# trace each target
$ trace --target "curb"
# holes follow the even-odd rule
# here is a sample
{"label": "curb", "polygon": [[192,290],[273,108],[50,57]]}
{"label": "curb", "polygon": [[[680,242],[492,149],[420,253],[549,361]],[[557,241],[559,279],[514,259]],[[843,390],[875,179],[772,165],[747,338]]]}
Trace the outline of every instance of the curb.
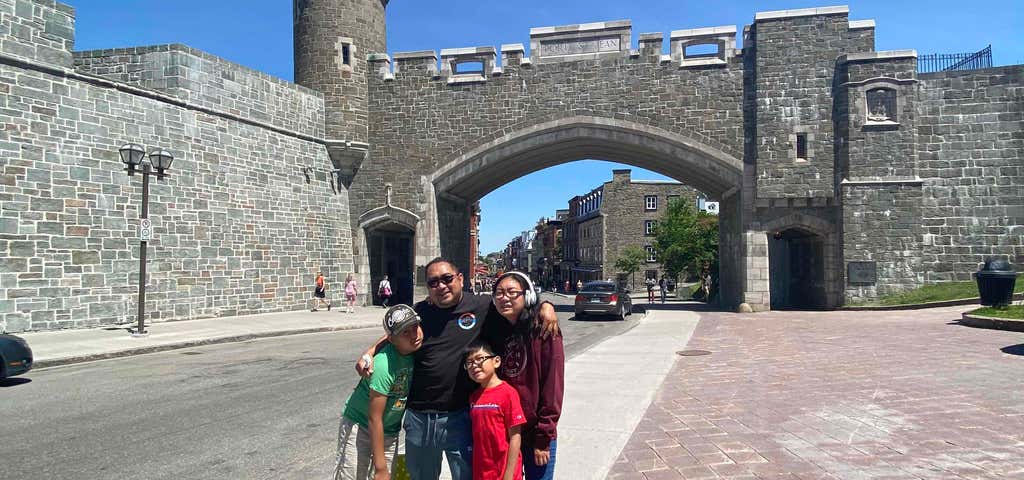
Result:
{"label": "curb", "polygon": [[[909,310],[931,308],[966,305],[980,304],[980,297],[971,298],[934,302],[915,304],[909,304],[886,306],[855,306],[841,307],[837,310],[856,311],[875,311],[898,310]],[[1013,300],[1020,300],[1024,299],[1024,293],[1017,293],[1013,295]]]}
{"label": "curb", "polygon": [[146,354],[208,345],[228,343],[236,343],[255,339],[315,333],[321,333],[379,327],[380,323],[374,320],[374,322],[330,327],[322,327],[264,332],[209,338],[135,348],[123,350],[68,357],[40,360],[33,363],[33,370],[37,370],[74,364]]}
{"label": "curb", "polygon": [[959,323],[972,327],[1024,332],[1024,320],[1009,319],[983,316],[963,313],[962,318]]}

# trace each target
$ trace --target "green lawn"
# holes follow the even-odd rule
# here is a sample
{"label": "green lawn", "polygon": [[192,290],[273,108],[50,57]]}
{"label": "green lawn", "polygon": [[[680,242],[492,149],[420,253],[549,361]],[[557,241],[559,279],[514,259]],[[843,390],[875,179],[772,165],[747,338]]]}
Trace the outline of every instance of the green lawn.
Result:
{"label": "green lawn", "polygon": [[1002,318],[1007,319],[1024,320],[1024,305],[1011,305],[1003,308],[986,307],[980,308],[973,311],[969,312],[971,314],[988,317]]}
{"label": "green lawn", "polygon": [[[850,306],[887,306],[915,304],[973,298],[978,298],[977,284],[973,281],[966,281],[962,282],[948,282],[924,286],[917,289],[882,297],[872,302],[850,304]],[[1024,279],[1018,278],[1015,287],[1015,293],[1024,293]]]}

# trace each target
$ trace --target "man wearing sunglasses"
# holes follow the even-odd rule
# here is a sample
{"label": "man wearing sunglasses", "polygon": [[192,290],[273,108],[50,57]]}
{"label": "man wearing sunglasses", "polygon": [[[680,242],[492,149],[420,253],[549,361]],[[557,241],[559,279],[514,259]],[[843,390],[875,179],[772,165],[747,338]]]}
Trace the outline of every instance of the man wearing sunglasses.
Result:
{"label": "man wearing sunglasses", "polygon": [[[404,426],[406,437],[406,465],[412,480],[437,480],[440,475],[442,454],[446,459],[454,480],[471,480],[472,434],[468,411],[468,399],[476,386],[462,368],[462,356],[465,349],[479,338],[489,314],[496,315],[489,295],[464,295],[463,290],[464,276],[451,261],[439,257],[428,263],[425,269],[429,298],[416,304],[415,309],[420,318],[424,336],[422,346],[414,355],[415,361]],[[558,334],[558,321],[552,304],[545,302],[541,305],[540,316],[547,334]],[[383,339],[361,358],[356,367],[360,375],[367,376],[372,370],[372,358]]]}

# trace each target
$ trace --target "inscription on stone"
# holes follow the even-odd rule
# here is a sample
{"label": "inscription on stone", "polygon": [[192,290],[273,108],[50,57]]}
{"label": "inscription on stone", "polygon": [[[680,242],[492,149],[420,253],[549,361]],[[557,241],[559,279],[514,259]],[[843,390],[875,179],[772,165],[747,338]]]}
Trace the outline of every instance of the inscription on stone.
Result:
{"label": "inscription on stone", "polygon": [[604,38],[595,38],[545,41],[541,43],[541,57],[577,55],[607,52],[613,52],[620,51],[620,37],[606,37]]}
{"label": "inscription on stone", "polygon": [[877,262],[848,262],[848,273],[847,277],[850,284],[867,285],[874,285],[877,281]]}

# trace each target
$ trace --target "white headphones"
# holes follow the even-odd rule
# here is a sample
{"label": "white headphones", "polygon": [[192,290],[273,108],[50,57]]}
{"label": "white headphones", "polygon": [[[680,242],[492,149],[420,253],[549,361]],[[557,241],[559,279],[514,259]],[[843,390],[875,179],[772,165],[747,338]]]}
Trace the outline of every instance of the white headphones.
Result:
{"label": "white headphones", "polygon": [[[495,286],[507,277],[514,275],[525,281],[527,287],[524,292],[524,303],[526,308],[529,308],[537,304],[538,298],[532,282],[528,276],[518,271],[510,271],[501,275],[496,281]],[[494,301],[496,301],[495,297]]]}

